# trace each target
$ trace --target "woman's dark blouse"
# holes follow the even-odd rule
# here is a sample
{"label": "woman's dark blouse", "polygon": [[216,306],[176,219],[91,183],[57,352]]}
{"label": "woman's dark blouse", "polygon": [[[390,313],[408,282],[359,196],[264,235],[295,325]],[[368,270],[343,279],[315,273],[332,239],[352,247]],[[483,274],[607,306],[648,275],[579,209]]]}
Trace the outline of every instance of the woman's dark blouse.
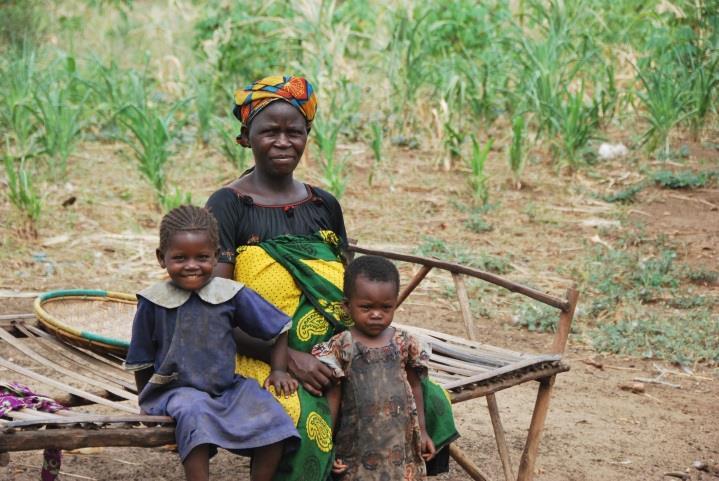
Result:
{"label": "woman's dark blouse", "polygon": [[251,197],[232,188],[224,187],[211,195],[206,205],[216,218],[219,224],[220,262],[234,263],[239,246],[256,244],[262,241],[272,239],[282,235],[307,235],[322,230],[332,230],[341,240],[343,249],[347,246],[347,236],[340,204],[330,193],[316,187],[306,185],[308,196],[304,199],[293,204],[277,205],[256,204]]}

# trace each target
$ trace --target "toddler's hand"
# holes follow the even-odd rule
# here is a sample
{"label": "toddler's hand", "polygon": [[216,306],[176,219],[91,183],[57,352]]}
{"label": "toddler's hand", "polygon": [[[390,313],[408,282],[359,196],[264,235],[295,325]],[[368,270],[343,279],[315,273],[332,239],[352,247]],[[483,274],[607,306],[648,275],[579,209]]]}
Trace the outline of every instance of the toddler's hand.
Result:
{"label": "toddler's hand", "polygon": [[298,382],[285,371],[273,370],[267,379],[264,384],[264,388],[268,390],[271,385],[275,389],[275,393],[279,396],[283,396],[288,397],[296,391],[298,387]]}
{"label": "toddler's hand", "polygon": [[336,474],[340,474],[344,472],[348,469],[348,465],[345,464],[341,459],[337,458],[333,461],[332,469],[332,473]]}
{"label": "toddler's hand", "polygon": [[433,458],[436,453],[436,449],[431,439],[428,435],[425,430],[422,430],[421,435],[421,446],[422,458],[427,461]]}

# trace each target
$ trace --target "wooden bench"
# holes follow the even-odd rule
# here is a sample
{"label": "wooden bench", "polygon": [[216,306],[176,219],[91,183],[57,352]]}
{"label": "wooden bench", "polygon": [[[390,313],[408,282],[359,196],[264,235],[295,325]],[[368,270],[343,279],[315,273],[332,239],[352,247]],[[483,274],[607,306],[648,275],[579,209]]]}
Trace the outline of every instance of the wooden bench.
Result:
{"label": "wooden bench", "polygon": [[[556,375],[569,369],[561,360],[570,329],[578,294],[572,287],[563,300],[484,271],[436,259],[350,246],[355,253],[381,255],[393,260],[412,264],[416,273],[400,293],[400,304],[423,282],[432,269],[447,271],[453,280],[467,339],[413,326],[400,326],[427,340],[432,347],[430,376],[449,391],[453,404],[481,397],[486,398],[505,480],[532,480],[541,432],[543,428]],[[132,375],[122,370],[120,357],[109,354],[101,354],[63,343],[35,326],[29,315],[4,316],[0,337],[4,352],[16,352],[12,360],[0,356],[0,365],[15,374],[11,380],[26,384],[40,391],[49,387],[62,393],[55,400],[68,407],[87,406],[90,413],[63,411],[52,414],[25,409],[13,412],[0,421],[0,453],[50,448],[67,449],[108,446],[154,447],[174,443],[174,430],[171,418],[138,415],[137,396]],[[478,342],[464,277],[477,278],[557,308],[559,319],[552,347],[546,354],[532,354],[499,348]],[[515,478],[494,393],[529,381],[537,381],[539,385],[526,440]],[[490,479],[460,449],[452,445],[449,453],[474,480]]]}

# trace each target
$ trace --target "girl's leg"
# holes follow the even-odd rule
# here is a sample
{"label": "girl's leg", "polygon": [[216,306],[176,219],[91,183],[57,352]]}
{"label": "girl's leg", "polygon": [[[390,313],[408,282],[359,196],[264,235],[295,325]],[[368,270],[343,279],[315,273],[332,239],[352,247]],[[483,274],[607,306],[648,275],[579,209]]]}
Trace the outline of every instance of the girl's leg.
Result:
{"label": "girl's leg", "polygon": [[204,445],[200,445],[192,449],[183,462],[183,466],[185,471],[186,481],[209,481],[209,445],[205,444]]}
{"label": "girl's leg", "polygon": [[283,451],[283,440],[276,443],[258,448],[254,449],[251,467],[251,481],[270,481],[274,474],[280,462]]}

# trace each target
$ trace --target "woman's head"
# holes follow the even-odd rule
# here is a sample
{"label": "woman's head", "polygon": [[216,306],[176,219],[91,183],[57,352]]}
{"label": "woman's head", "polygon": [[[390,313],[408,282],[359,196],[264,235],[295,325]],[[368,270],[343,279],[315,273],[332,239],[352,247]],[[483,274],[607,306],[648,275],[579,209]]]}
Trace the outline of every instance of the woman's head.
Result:
{"label": "woman's head", "polygon": [[186,290],[197,290],[204,286],[212,277],[212,272],[216,264],[219,250],[219,237],[217,221],[207,209],[189,205],[184,205],[170,211],[162,220],[160,226],[160,245],[156,251],[156,255],[161,267],[166,269],[174,284]]}

